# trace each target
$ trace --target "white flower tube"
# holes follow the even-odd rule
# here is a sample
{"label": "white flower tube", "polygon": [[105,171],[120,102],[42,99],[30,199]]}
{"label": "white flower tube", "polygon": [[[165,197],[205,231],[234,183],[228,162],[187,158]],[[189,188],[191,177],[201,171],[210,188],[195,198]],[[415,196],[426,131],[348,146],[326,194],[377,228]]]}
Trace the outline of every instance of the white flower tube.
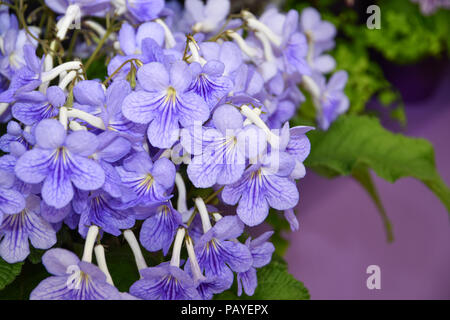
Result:
{"label": "white flower tube", "polygon": [[144,269],[148,267],[142,253],[141,249],[137,240],[134,234],[131,230],[124,230],[123,234],[131,249],[135,258],[135,261],[138,268],[138,270]]}
{"label": "white flower tube", "polygon": [[57,32],[56,36],[59,40],[63,40],[64,39],[69,28],[72,25],[73,21],[78,21],[81,17],[81,11],[80,7],[76,4],[72,4],[67,7],[65,15],[57,22],[56,26]]}
{"label": "white flower tube", "polygon": [[64,126],[65,130],[67,130],[67,121],[68,123],[67,108],[65,106],[61,106],[59,110],[59,119],[60,123]]}
{"label": "white flower tube", "polygon": [[62,78],[58,86],[63,90],[67,87],[67,85],[73,81],[76,77],[77,76],[77,72],[73,70],[72,70]]}
{"label": "white flower tube", "polygon": [[241,108],[241,113],[248,119],[258,127],[262,129],[265,133],[267,137],[268,142],[270,143],[272,147],[278,149],[280,144],[280,138],[272,132],[265,122],[259,116],[260,112],[255,112],[255,109],[251,109],[246,105],[242,105]]}
{"label": "white flower tube", "polygon": [[320,89],[314,80],[309,76],[303,75],[302,78],[302,83],[306,90],[307,90],[311,93],[314,98],[319,99],[320,97]]}
{"label": "white flower tube", "polygon": [[180,173],[177,172],[175,178],[175,183],[178,191],[177,208],[177,209],[180,213],[188,211],[186,199],[186,187],[183,179]]}
{"label": "white flower tube", "polygon": [[249,18],[246,18],[246,21],[249,27],[265,35],[276,47],[280,47],[282,43],[282,39],[277,35],[268,27],[264,24],[253,17]]}
{"label": "white flower tube", "polygon": [[193,244],[193,242],[190,236],[187,236],[185,242],[188,253],[191,269],[192,273],[194,277],[194,281],[201,281],[206,279],[206,278],[202,273],[195,252]]}
{"label": "white flower tube", "polygon": [[265,59],[269,62],[271,62],[275,60],[275,56],[274,56],[272,48],[270,43],[266,35],[260,32],[255,32],[255,36],[260,40],[263,46],[264,53]]}
{"label": "white flower tube", "polygon": [[95,246],[94,250],[98,266],[100,269],[106,276],[107,283],[108,283],[114,286],[114,284],[111,276],[108,269],[106,261],[104,247],[100,244],[96,246]]}
{"label": "white flower tube", "polygon": [[6,111],[9,105],[9,103],[2,102],[1,104],[0,102],[0,116]]}
{"label": "white flower tube", "polygon": [[184,228],[179,228],[175,237],[170,265],[175,267],[179,267],[180,265],[180,255],[184,237],[186,232]]}
{"label": "white flower tube", "polygon": [[78,122],[74,121],[70,121],[69,124],[69,128],[74,131],[81,131],[79,130],[87,131],[87,128],[86,127],[79,124]]}
{"label": "white flower tube", "polygon": [[159,18],[158,18],[154,21],[163,27],[165,34],[165,44],[167,49],[173,48],[176,44],[175,38],[174,37],[171,31],[163,20]]}
{"label": "white flower tube", "polygon": [[60,65],[54,68],[53,69],[42,73],[41,77],[41,81],[44,83],[45,82],[49,82],[59,76],[62,72],[70,70],[79,70],[81,67],[81,62],[79,61],[70,61],[72,62],[67,62]]}
{"label": "white flower tube", "polygon": [[255,48],[249,46],[245,41],[239,34],[232,30],[228,30],[224,33],[228,36],[239,46],[243,53],[245,53],[249,58],[254,59],[259,58],[260,56],[260,52]]}
{"label": "white flower tube", "polygon": [[195,199],[195,204],[197,208],[201,218],[203,229],[204,234],[212,228],[211,223],[207,209],[205,204],[202,198],[199,197]]}
{"label": "white flower tube", "polygon": [[102,119],[99,117],[95,116],[91,114],[78,109],[71,109],[67,111],[67,116],[77,118],[82,120],[99,129],[105,130],[106,129]]}
{"label": "white flower tube", "polygon": [[86,237],[82,260],[83,261],[90,263],[92,262],[92,256],[94,245],[98,235],[99,231],[99,227],[94,225],[93,225],[91,226],[90,226]]}

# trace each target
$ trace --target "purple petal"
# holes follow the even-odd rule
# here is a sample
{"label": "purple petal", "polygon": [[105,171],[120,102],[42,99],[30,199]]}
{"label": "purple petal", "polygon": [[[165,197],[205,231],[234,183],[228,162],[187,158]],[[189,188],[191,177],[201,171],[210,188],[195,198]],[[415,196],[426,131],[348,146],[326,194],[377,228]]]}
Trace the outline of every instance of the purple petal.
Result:
{"label": "purple petal", "polygon": [[47,270],[50,274],[62,276],[67,275],[67,270],[69,266],[73,266],[78,265],[80,260],[75,254],[68,250],[59,248],[55,248],[45,252],[42,258],[42,262]]}
{"label": "purple petal", "polygon": [[74,98],[75,98],[77,102],[83,105],[86,105],[98,107],[103,106],[105,102],[105,93],[102,86],[99,82],[92,80],[84,80],[77,83],[73,89]]}
{"label": "purple petal", "polygon": [[298,219],[297,219],[293,208],[284,211],[284,215],[286,219],[289,223],[292,232],[293,231],[297,231],[299,228],[299,224]]}
{"label": "purple petal", "polygon": [[[7,214],[15,214],[21,212],[25,207],[25,200],[22,194],[17,191],[10,189],[4,189],[0,187],[0,213]],[[1,223],[1,218],[0,221]]]}
{"label": "purple petal", "polygon": [[81,190],[94,190],[99,189],[103,185],[105,180],[105,176],[104,172],[98,163],[90,159],[85,158],[74,155],[72,173],[70,177],[71,180],[76,187]]}
{"label": "purple petal", "polygon": [[62,145],[66,137],[66,132],[62,124],[58,121],[54,119],[44,119],[37,125],[35,131],[36,141],[37,145],[41,148],[48,149],[55,149]]}
{"label": "purple petal", "polygon": [[164,117],[159,117],[153,120],[150,124],[147,131],[147,136],[152,146],[160,148],[170,148],[179,138],[179,127],[177,119],[173,117],[173,115],[169,114]]}
{"label": "purple petal", "polygon": [[120,45],[121,48],[126,55],[130,55],[134,54],[136,50],[135,35],[135,31],[133,27],[127,22],[126,22],[124,23],[123,23],[120,30],[118,34],[118,38]]}
{"label": "purple petal", "polygon": [[156,181],[166,188],[167,189],[171,188],[173,186],[175,179],[175,174],[176,172],[174,164],[168,159],[163,157],[155,161],[154,165],[152,169],[152,174]]}
{"label": "purple petal", "polygon": [[28,183],[38,183],[43,181],[47,177],[49,169],[50,162],[53,157],[54,151],[52,150],[46,150],[35,148],[23,154],[18,160],[15,167],[15,172],[18,178]]}
{"label": "purple petal", "polygon": [[96,135],[92,133],[85,131],[80,130],[72,133],[67,137],[65,144],[68,150],[72,153],[78,154],[82,156],[89,156],[93,154],[97,150],[98,144],[98,140]]}
{"label": "purple petal", "polygon": [[214,237],[222,240],[238,238],[244,230],[244,225],[240,219],[235,216],[225,216],[216,223],[213,228],[214,230]]}
{"label": "purple petal", "polygon": [[183,127],[186,127],[195,123],[196,122],[200,122],[202,123],[208,119],[210,114],[208,106],[202,98],[196,94],[192,93],[184,93],[182,96],[180,95],[177,96],[180,102],[179,109],[180,118],[179,120]]}
{"label": "purple petal", "polygon": [[[130,94],[124,99],[122,109],[123,115],[128,119],[136,123],[146,124],[155,118],[155,111],[158,107],[160,102],[164,100],[165,94],[158,92],[136,91]],[[142,66],[140,70],[143,68]]]}
{"label": "purple petal", "polygon": [[164,40],[165,35],[163,27],[158,24],[159,23],[153,22],[147,22],[142,24],[141,24],[138,29],[136,34],[136,38],[137,46],[141,47],[142,40],[146,38],[151,38],[156,41],[159,46],[163,46]]}
{"label": "purple petal", "polygon": [[66,97],[63,90],[60,87],[56,86],[51,86],[47,89],[46,93],[48,98],[48,100],[52,106],[60,107],[60,106],[64,105],[65,101],[66,101]]}
{"label": "purple petal", "polygon": [[47,205],[45,201],[41,201],[41,216],[46,220],[51,223],[57,223],[63,220],[70,214],[71,210],[70,204],[62,208],[58,209],[55,208],[51,206]]}
{"label": "purple petal", "polygon": [[146,64],[140,68],[137,73],[137,78],[141,86],[146,90],[152,92],[159,92],[164,90],[169,87],[169,74],[163,64],[156,62],[153,62]]}
{"label": "purple petal", "polygon": [[60,176],[57,170],[49,174],[46,178],[42,187],[42,196],[45,202],[49,205],[54,207],[58,209],[63,207],[67,205],[73,198],[74,192],[71,181],[68,176],[64,173]]}
{"label": "purple petal", "polygon": [[238,273],[237,278],[238,276],[238,296],[241,296],[242,292],[242,287],[240,286],[243,286],[245,292],[248,296],[252,296],[254,293],[257,286],[257,278],[256,269],[252,267],[248,271],[244,272]]}
{"label": "purple petal", "polygon": [[220,130],[224,135],[227,129],[238,129],[242,128],[243,124],[243,117],[239,111],[234,107],[230,105],[226,104],[216,108],[213,115],[213,121],[216,128]]}
{"label": "purple petal", "polygon": [[23,226],[21,223],[15,223],[15,219],[21,219],[15,215],[10,215],[5,217],[0,229],[7,228],[10,230],[2,230],[3,236],[0,245],[0,255],[6,262],[11,263],[15,263],[23,260],[30,254],[29,246],[27,230]]}
{"label": "purple petal", "polygon": [[182,93],[188,89],[192,81],[192,75],[187,64],[183,61],[178,61],[171,65],[170,72],[170,84],[178,93]]}
{"label": "purple petal", "polygon": [[46,221],[43,218],[32,211],[28,211],[26,215],[26,221],[28,233],[28,237],[34,247],[40,249],[47,249],[53,246],[56,242],[56,233],[53,227]]}
{"label": "purple petal", "polygon": [[284,177],[280,177],[275,175],[269,175],[265,177],[266,181],[267,195],[267,200],[270,206],[278,210],[284,210],[295,207],[297,205],[299,198],[299,193],[295,183],[289,179]]}
{"label": "purple petal", "polygon": [[252,256],[247,246],[243,245],[243,244],[232,241],[223,241],[222,243],[224,250],[226,253],[224,256],[224,260],[234,272],[244,272],[248,270],[252,266],[253,260]]}

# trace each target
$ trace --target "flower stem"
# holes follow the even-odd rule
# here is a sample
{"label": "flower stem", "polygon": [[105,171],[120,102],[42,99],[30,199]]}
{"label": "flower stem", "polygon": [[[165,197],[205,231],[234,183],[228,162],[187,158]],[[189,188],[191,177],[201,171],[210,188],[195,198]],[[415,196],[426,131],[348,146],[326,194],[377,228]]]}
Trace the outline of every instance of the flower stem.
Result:
{"label": "flower stem", "polygon": [[173,247],[172,256],[170,263],[171,266],[178,267],[180,266],[180,257],[181,249],[186,230],[183,228],[179,228],[176,235]]}
{"label": "flower stem", "polygon": [[84,261],[90,263],[92,262],[92,255],[94,246],[97,236],[99,232],[99,227],[94,225],[91,225],[89,229],[86,238],[85,245],[83,253],[82,261]]}
{"label": "flower stem", "polygon": [[124,230],[123,234],[131,249],[135,258],[136,264],[138,268],[138,270],[144,269],[148,267],[142,253],[141,249],[137,240],[134,234],[131,230]]}
{"label": "flower stem", "polygon": [[114,284],[111,276],[108,269],[106,261],[104,247],[100,244],[95,246],[94,250],[98,266],[103,273],[105,274],[107,279],[107,283],[108,283],[114,286]]}

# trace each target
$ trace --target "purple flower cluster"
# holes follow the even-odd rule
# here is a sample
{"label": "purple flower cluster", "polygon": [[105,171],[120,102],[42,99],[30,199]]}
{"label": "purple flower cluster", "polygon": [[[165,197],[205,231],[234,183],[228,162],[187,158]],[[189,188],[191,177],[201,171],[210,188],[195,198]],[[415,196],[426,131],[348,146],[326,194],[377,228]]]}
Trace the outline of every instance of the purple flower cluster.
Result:
{"label": "purple flower cluster", "polygon": [[[211,299],[214,295],[230,288],[236,273],[239,291],[252,295],[257,287],[256,270],[270,262],[275,247],[268,241],[271,231],[252,240],[243,230],[264,223],[270,208],[284,212],[293,230],[299,227],[293,210],[300,198],[295,181],[305,175],[304,161],[309,154],[310,146],[306,133],[313,127],[290,127],[288,122],[304,98],[299,85],[311,93],[315,103],[320,127],[325,128],[348,108],[348,100],[343,92],[347,77],[344,71],[337,72],[326,81],[325,75],[334,69],[334,60],[324,52],[332,48],[335,29],[330,23],[322,21],[315,9],[305,9],[300,16],[294,9],[285,14],[271,7],[259,18],[244,10],[237,19],[228,19],[229,0],[187,0],[185,11],[161,0],[85,1],[45,0],[47,6],[60,16],[56,28],[58,40],[64,39],[70,25],[80,19],[100,33],[102,27],[88,18],[113,14],[123,21],[120,31],[111,35],[112,52],[106,82],[86,79],[80,61],[68,61],[54,67],[52,52],[39,59],[35,54],[37,43],[23,30],[19,30],[17,20],[5,7],[0,12],[1,56],[0,116],[8,122],[7,133],[0,138],[0,148],[6,154],[0,157],[0,256],[9,263],[23,261],[29,254],[29,241],[34,248],[49,249],[56,243],[56,234],[63,224],[77,230],[86,241],[82,260],[66,250],[55,248],[46,252],[42,260],[51,277],[41,282],[30,295],[33,299]],[[116,236],[124,235],[135,255],[141,278],[132,285],[129,293],[121,293],[115,288],[107,267],[102,245],[95,246],[98,267],[91,263],[95,240],[104,233]],[[223,216],[200,197],[189,203],[186,197],[186,184],[196,188],[210,188],[222,204],[236,206],[236,214]],[[135,226],[136,220],[144,220],[139,235],[140,244],[148,251],[172,252],[170,261],[151,267],[147,266],[131,228]],[[190,257],[186,262],[179,259],[184,244]],[[188,182],[183,181],[182,171],[187,172]]]}

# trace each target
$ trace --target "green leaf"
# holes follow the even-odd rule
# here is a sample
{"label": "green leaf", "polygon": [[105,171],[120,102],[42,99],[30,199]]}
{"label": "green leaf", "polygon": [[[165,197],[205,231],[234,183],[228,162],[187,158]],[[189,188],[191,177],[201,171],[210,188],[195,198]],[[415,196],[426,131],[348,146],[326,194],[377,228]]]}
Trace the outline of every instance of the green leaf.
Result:
{"label": "green leaf", "polygon": [[258,282],[258,286],[253,296],[248,296],[244,294],[240,297],[237,296],[235,287],[219,295],[215,296],[215,299],[222,300],[234,300],[238,299],[247,300],[303,300],[311,299],[309,293],[302,282],[297,280],[288,272],[286,262],[280,257],[275,254],[271,262],[271,263],[257,271]]}
{"label": "green leaf", "polygon": [[433,147],[427,140],[409,137],[399,134],[395,134],[383,128],[377,119],[366,116],[343,115],[325,132],[316,130],[308,133],[312,145],[310,154],[305,163],[308,166],[322,173],[326,172],[327,176],[350,175],[357,165],[365,165],[374,170],[377,175],[391,183],[403,177],[413,177],[423,182],[442,202],[450,213],[450,190],[442,180],[436,169]]}
{"label": "green leaf", "polygon": [[20,263],[10,264],[0,258],[0,290],[4,289],[7,285],[14,281],[14,280],[20,273],[21,272],[23,263]]}
{"label": "green leaf", "polygon": [[46,270],[42,263],[34,264],[26,261],[23,265],[21,273],[15,278],[14,282],[9,285],[4,289],[0,291],[0,300],[28,300],[31,292],[40,282],[50,276],[51,276]]}
{"label": "green leaf", "polygon": [[392,225],[388,217],[377,190],[375,185],[373,181],[367,166],[362,165],[358,165],[354,167],[352,174],[355,180],[359,182],[361,186],[365,189],[374,202],[379,212],[383,222],[388,242],[392,242],[394,239],[394,237],[392,229]]}

